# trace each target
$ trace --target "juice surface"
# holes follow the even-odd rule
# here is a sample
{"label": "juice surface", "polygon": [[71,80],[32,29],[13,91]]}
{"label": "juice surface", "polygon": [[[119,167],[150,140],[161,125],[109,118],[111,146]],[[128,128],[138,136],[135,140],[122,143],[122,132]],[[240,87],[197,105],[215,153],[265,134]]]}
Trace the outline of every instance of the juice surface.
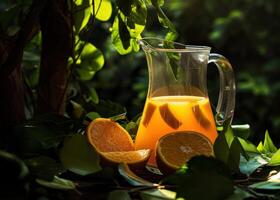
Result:
{"label": "juice surface", "polygon": [[217,133],[215,123],[210,105],[208,98],[195,96],[161,96],[159,97],[148,98],[146,101],[143,113],[135,141],[136,149],[152,149],[153,153],[148,163],[150,165],[156,166],[155,157],[155,149],[156,143],[160,137],[171,132],[178,131],[195,131],[200,133],[206,136],[213,144],[217,136]]}

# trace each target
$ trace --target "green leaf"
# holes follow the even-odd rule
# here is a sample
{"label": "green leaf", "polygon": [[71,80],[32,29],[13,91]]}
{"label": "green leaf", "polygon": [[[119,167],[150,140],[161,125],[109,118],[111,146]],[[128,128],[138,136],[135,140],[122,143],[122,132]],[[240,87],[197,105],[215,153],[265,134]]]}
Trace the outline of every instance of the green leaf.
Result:
{"label": "green leaf", "polygon": [[264,152],[274,153],[278,150],[275,146],[270,137],[268,131],[266,131],[265,136],[263,148]]}
{"label": "green leaf", "polygon": [[65,168],[75,173],[83,176],[92,173],[96,172],[101,169],[100,165],[99,164],[99,157],[97,153],[88,143],[85,135],[77,134],[76,134],[71,137],[67,137],[64,142],[59,154],[61,162]]}
{"label": "green leaf", "polygon": [[225,135],[224,133],[220,133],[216,139],[213,147],[214,149],[214,153],[216,158],[224,162],[225,163],[229,162],[228,161],[228,159],[230,151],[229,146],[226,140]]}
{"label": "green leaf", "polygon": [[264,153],[264,147],[262,141],[258,144],[257,148],[258,152],[263,153]]}
{"label": "green leaf", "polygon": [[251,197],[251,198],[254,197],[252,194],[246,191],[241,189],[242,188],[236,187],[235,186],[234,193],[232,195],[225,199],[226,200],[240,200],[247,199]]}
{"label": "green leaf", "polygon": [[[137,44],[137,39],[141,38],[141,34],[143,31],[145,27],[147,15],[147,9],[145,4],[143,0],[135,0],[130,3],[131,2],[126,2],[126,13],[120,12],[118,14],[115,18],[112,28],[112,32],[111,36],[112,42],[117,50],[120,54],[126,54],[132,51],[133,50],[138,52],[140,48],[138,42]],[[129,11],[129,16],[125,14],[127,14],[128,14]]]}
{"label": "green leaf", "polygon": [[72,100],[70,100],[70,104],[72,107],[71,106],[72,110],[71,111],[73,112],[69,113],[72,115],[70,116],[76,119],[80,119],[84,112],[84,109],[81,104],[78,103]]}
{"label": "green leaf", "polygon": [[175,27],[162,10],[161,7],[161,2],[163,2],[164,1],[152,0],[151,0],[152,4],[154,7],[157,13],[158,17],[158,19],[161,25],[165,28],[169,30],[168,34],[167,34],[165,39],[171,41],[176,39],[177,37],[177,32]]}
{"label": "green leaf", "polygon": [[95,89],[92,85],[93,84],[87,84],[88,88],[89,97],[90,99],[93,103],[98,104],[99,102],[99,98],[97,93]]}
{"label": "green leaf", "polygon": [[[128,48],[125,48],[121,39],[119,29],[120,29],[119,25],[119,21],[118,16],[116,16],[113,23],[111,37],[112,42],[114,46],[118,52],[119,54],[123,55],[128,53],[131,52],[132,48],[130,45]],[[122,37],[124,38],[123,35]]]}
{"label": "green leaf", "polygon": [[235,137],[231,144],[230,148],[229,152],[230,151],[227,163],[230,169],[235,172],[239,172],[239,170],[240,156],[242,151],[242,147],[238,139],[236,138]]}
{"label": "green leaf", "polygon": [[[9,188],[10,183],[15,189],[15,184],[18,184],[19,182],[23,183],[23,181],[28,180],[29,172],[29,170],[25,163],[19,158],[15,155],[11,153],[4,151],[0,149],[0,164],[1,162],[0,169],[0,173],[2,184],[7,184]],[[3,185],[1,187],[3,190]],[[8,180],[7,181],[7,182],[4,181]]]}
{"label": "green leaf", "polygon": [[239,141],[243,148],[246,152],[257,153],[258,153],[257,147],[252,143],[249,141],[238,137]]}
{"label": "green leaf", "polygon": [[61,163],[56,162],[55,160],[49,157],[45,156],[40,156],[25,160],[25,162],[29,169],[32,175],[39,179],[47,180],[48,181],[52,181],[55,175],[59,175],[61,173],[65,171]]}
{"label": "green leaf", "polygon": [[193,158],[187,163],[188,167],[185,175],[178,176],[180,185],[175,190],[177,193],[177,198],[182,197],[186,199],[197,200],[209,200],[224,199],[230,195],[233,194],[234,188],[233,182],[231,178],[230,172],[226,165],[222,162],[218,160],[211,157],[199,156]]}
{"label": "green leaf", "polygon": [[55,176],[52,181],[48,181],[40,179],[36,179],[36,182],[41,185],[49,188],[61,190],[72,190],[76,188],[74,183],[70,180],[65,179],[57,177],[58,176]]}
{"label": "green leaf", "polygon": [[133,4],[132,5],[132,9],[130,17],[135,24],[136,24],[135,30],[139,32],[139,34],[143,31],[146,24],[147,14],[147,9],[145,3],[141,0],[135,0]]}
{"label": "green leaf", "polygon": [[260,182],[255,183],[249,186],[249,187],[254,189],[269,190],[280,190],[280,183],[279,179],[277,180],[271,180]]}
{"label": "green leaf", "polygon": [[126,124],[125,128],[129,133],[132,137],[133,138],[136,136],[138,128],[138,124],[136,122],[130,121],[130,122]]}
{"label": "green leaf", "polygon": [[80,57],[80,62],[77,67],[77,71],[81,80],[88,81],[86,80],[91,80],[95,73],[101,69],[103,67],[104,63],[104,57],[101,51],[91,44],[90,43],[80,42],[79,45],[76,46],[76,51],[77,51],[82,48],[82,49]]}
{"label": "green leaf", "polygon": [[232,128],[229,126],[223,129],[225,130],[223,131],[225,135],[226,140],[228,145],[231,146],[231,145],[235,138],[235,136],[234,136]]}
{"label": "green leaf", "polygon": [[242,156],[241,155],[240,162],[240,167],[239,165],[240,171],[244,174],[245,174],[249,176],[251,174],[257,169],[262,166],[266,165],[268,162],[267,160],[263,158],[263,156],[257,153],[248,153],[249,157],[249,160],[246,159]]}
{"label": "green leaf", "polygon": [[91,0],[78,0],[74,2],[74,20],[75,30],[77,33],[81,31],[87,24],[88,23],[91,16],[93,12],[93,8],[91,4]]}
{"label": "green leaf", "polygon": [[19,155],[25,158],[27,157],[36,156],[42,154],[47,154],[51,150],[57,149],[65,137],[67,135],[71,133],[74,126],[74,121],[68,118],[61,116],[48,114],[46,115],[42,115],[35,118],[13,128],[13,132],[9,136],[8,141],[8,145],[11,149],[11,150],[15,152]]}
{"label": "green leaf", "polygon": [[92,120],[102,117],[96,112],[90,112],[86,114],[86,117],[90,119],[91,120]]}
{"label": "green leaf", "polygon": [[110,192],[107,199],[110,200],[131,200],[130,196],[128,192],[129,191],[121,190],[115,190],[111,192]]}
{"label": "green leaf", "polygon": [[280,149],[274,153],[271,158],[269,162],[269,166],[276,166],[280,165]]}
{"label": "green leaf", "polygon": [[152,189],[148,190],[145,190],[140,192],[140,196],[142,200],[175,200],[176,198],[176,192],[170,190],[162,189]]}
{"label": "green leaf", "polygon": [[126,118],[126,111],[125,113],[121,113],[121,114],[110,117],[111,120],[116,121],[121,120],[125,120]]}
{"label": "green leaf", "polygon": [[110,18],[112,14],[112,5],[110,0],[94,0],[94,6],[96,18],[101,21],[108,21]]}

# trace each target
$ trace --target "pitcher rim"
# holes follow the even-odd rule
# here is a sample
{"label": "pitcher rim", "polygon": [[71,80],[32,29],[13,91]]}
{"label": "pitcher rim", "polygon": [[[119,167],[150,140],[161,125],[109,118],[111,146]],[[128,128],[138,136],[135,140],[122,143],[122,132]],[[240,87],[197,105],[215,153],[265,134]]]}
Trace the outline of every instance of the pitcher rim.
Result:
{"label": "pitcher rim", "polygon": [[[141,46],[143,50],[147,50],[147,49],[159,51],[164,52],[210,52],[211,48],[212,47],[201,45],[186,45],[178,42],[170,41],[161,38],[151,37],[145,37],[137,40],[139,45]],[[164,42],[164,41],[173,43],[174,44],[181,47],[183,48],[165,48],[157,47],[153,45],[152,45],[146,40],[155,40]]]}

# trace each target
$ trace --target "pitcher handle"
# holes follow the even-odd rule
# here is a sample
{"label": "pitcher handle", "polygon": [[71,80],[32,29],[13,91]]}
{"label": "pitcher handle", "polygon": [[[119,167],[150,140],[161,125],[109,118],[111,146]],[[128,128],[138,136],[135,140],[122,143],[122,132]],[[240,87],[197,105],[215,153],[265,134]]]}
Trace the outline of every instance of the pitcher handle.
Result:
{"label": "pitcher handle", "polygon": [[223,56],[222,55],[213,53],[214,54],[210,54],[208,64],[210,63],[214,63],[217,67],[219,72],[220,78],[220,90],[219,94],[218,103],[216,109],[217,114],[216,114],[215,118],[218,125],[222,125],[225,121],[229,120],[229,124],[232,121],[234,112],[235,104],[235,80],[233,70],[231,65],[227,59]]}

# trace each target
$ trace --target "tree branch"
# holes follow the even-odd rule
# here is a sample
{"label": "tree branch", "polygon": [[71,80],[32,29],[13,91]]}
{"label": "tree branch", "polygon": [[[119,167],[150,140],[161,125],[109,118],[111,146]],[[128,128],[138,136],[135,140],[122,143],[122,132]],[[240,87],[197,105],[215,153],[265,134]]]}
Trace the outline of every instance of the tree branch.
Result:
{"label": "tree branch", "polygon": [[[34,36],[38,31],[39,29],[39,23],[40,15],[45,5],[46,0],[34,0],[26,17],[16,38],[13,42],[9,42],[6,46],[6,49],[8,45],[10,50],[9,49],[8,56],[4,59],[0,59],[3,63],[1,67],[0,68],[0,77],[6,76],[10,75],[12,71],[19,67],[21,63],[24,49],[26,45]],[[2,45],[3,47],[3,42]],[[5,60],[4,62],[2,61]]]}
{"label": "tree branch", "polygon": [[67,80],[69,71],[67,66],[68,58],[72,55],[73,43],[72,36],[71,15],[68,9],[67,4],[65,0],[49,0],[41,18],[42,44],[41,64],[40,73],[39,85],[38,90],[38,112],[51,112],[60,114],[64,114],[65,104],[65,91],[67,88]]}

